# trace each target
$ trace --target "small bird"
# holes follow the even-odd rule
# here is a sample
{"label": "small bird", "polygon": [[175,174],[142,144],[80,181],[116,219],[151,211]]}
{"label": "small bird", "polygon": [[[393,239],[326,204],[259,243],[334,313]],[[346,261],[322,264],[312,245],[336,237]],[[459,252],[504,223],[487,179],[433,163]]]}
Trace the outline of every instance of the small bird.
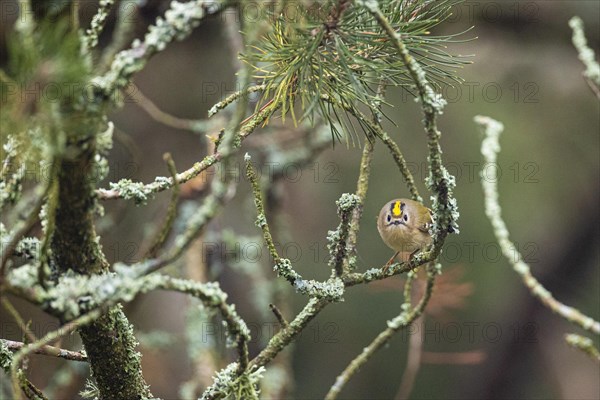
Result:
{"label": "small bird", "polygon": [[396,252],[384,267],[384,271],[386,271],[398,255],[401,255],[401,261],[407,261],[417,252],[425,248],[433,242],[429,230],[433,222],[431,210],[426,207],[417,201],[401,198],[390,201],[384,205],[379,214],[377,222],[377,227],[380,235],[385,244]]}

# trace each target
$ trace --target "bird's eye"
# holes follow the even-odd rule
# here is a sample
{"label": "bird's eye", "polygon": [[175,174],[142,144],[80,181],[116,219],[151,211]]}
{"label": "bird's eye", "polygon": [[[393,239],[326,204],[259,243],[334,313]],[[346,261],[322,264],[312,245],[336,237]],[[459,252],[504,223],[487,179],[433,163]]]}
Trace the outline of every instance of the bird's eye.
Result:
{"label": "bird's eye", "polygon": [[388,214],[387,217],[387,222],[391,222],[391,215]]}
{"label": "bird's eye", "polygon": [[406,221],[408,220],[408,215],[406,214],[405,213],[403,218],[405,222]]}

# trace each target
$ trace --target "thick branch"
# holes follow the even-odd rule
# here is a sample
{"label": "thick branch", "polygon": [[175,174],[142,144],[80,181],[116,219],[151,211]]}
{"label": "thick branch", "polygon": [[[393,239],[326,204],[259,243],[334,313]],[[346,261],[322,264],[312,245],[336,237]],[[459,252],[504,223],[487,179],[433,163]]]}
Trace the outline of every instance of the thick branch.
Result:
{"label": "thick branch", "polygon": [[[100,247],[94,224],[94,211],[95,141],[88,129],[98,129],[100,124],[97,119],[90,127],[82,125],[82,132],[76,132],[89,137],[85,140],[75,141],[75,133],[69,150],[73,158],[60,160],[58,178],[58,203],[55,213],[55,227],[51,240],[52,257],[60,275],[70,270],[83,275],[103,274],[108,270],[108,264]],[[102,399],[128,399],[144,397],[150,395],[142,374],[140,354],[136,350],[137,343],[132,328],[120,307],[112,307],[96,320],[80,329],[80,334],[89,358],[90,364]]]}

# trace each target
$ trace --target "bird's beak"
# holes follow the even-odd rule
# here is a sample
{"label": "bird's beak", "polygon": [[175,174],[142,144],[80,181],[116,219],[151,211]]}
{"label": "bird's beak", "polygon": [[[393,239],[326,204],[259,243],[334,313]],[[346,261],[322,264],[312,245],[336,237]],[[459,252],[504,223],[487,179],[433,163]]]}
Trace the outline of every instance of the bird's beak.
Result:
{"label": "bird's beak", "polygon": [[401,220],[395,220],[391,222],[387,225],[389,226],[394,225],[405,225],[403,221]]}

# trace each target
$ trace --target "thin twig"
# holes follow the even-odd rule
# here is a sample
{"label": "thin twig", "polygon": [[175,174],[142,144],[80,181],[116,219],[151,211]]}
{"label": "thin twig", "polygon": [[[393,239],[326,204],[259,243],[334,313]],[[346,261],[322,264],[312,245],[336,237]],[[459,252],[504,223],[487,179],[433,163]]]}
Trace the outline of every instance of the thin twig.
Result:
{"label": "thin twig", "polygon": [[[33,351],[34,354],[56,357],[72,361],[87,362],[88,360],[87,355],[83,353],[64,349],[52,346],[46,345]],[[16,351],[20,350],[24,347],[29,346],[26,343],[3,339],[0,339],[7,348],[12,351]]]}
{"label": "thin twig", "polygon": [[370,173],[374,150],[374,144],[370,136],[365,140],[361,159],[359,173],[359,177],[357,181],[356,195],[359,199],[359,205],[353,210],[349,228],[348,237],[346,243],[347,253],[343,265],[343,273],[346,274],[350,272],[350,270],[355,268],[356,249],[356,245],[358,237],[358,232],[360,228],[360,220],[362,216],[363,207],[368,189]]}
{"label": "thin twig", "polygon": [[159,250],[163,245],[171,230],[177,214],[177,204],[179,197],[179,185],[177,182],[176,177],[177,173],[175,164],[170,153],[165,153],[163,156],[175,185],[174,185],[165,220],[157,234],[145,258],[156,256]]}
{"label": "thin twig", "polygon": [[[330,258],[329,263],[338,278],[343,277],[346,272],[343,265],[348,262],[348,249],[347,244],[350,231],[351,218],[355,210],[361,205],[361,201],[359,195],[349,195],[345,194],[336,202],[338,215],[340,218],[340,223],[336,231],[333,232],[333,236],[328,234],[328,239],[334,239],[327,245],[330,249]],[[366,172],[370,171],[368,167]]]}
{"label": "thin twig", "polygon": [[393,158],[397,165],[401,173],[404,178],[409,190],[411,194],[411,198],[422,203],[423,200],[419,193],[414,180],[413,176],[408,167],[408,165],[398,145],[385,131],[381,130],[376,136],[387,146],[391,153]]}
{"label": "thin twig", "polygon": [[21,394],[19,387],[20,365],[22,360],[30,354],[35,352],[43,348],[49,343],[93,321],[102,315],[103,308],[99,308],[79,317],[58,329],[50,332],[37,341],[24,347],[15,354],[11,366],[11,374],[13,394],[15,396],[15,400],[21,400]]}
{"label": "thin twig", "polygon": [[[276,249],[270,230],[265,213],[261,191],[256,172],[251,162],[251,158],[249,154],[246,154],[244,158],[246,165],[246,176],[251,185],[254,197],[254,201],[257,213],[256,225],[262,229],[263,237],[270,255],[276,264],[280,264],[281,258]],[[294,275],[293,280],[298,279]]]}
{"label": "thin twig", "polygon": [[241,97],[256,92],[265,90],[266,86],[264,85],[256,85],[250,86],[244,90],[240,90],[230,95],[223,100],[217,103],[210,108],[208,112],[208,118],[210,118],[220,111],[227,107],[229,105],[237,100]]}
{"label": "thin twig", "polygon": [[282,327],[282,328],[286,328],[288,325],[288,323],[282,313],[277,307],[277,306],[271,303],[270,305],[269,303],[269,307]]}
{"label": "thin twig", "polygon": [[0,299],[2,305],[9,313],[13,318],[23,333],[27,338],[27,340],[31,343],[35,342],[37,339],[32,331],[28,327],[27,322],[26,324],[19,313],[10,302],[6,297],[2,296]]}
{"label": "thin twig", "polygon": [[134,83],[130,83],[131,87],[134,90],[126,92],[131,98],[135,100],[136,104],[142,108],[151,118],[160,123],[176,129],[187,130],[196,133],[200,133],[208,129],[208,121],[187,119],[174,116],[160,109],[154,102],[144,95],[142,91]]}

